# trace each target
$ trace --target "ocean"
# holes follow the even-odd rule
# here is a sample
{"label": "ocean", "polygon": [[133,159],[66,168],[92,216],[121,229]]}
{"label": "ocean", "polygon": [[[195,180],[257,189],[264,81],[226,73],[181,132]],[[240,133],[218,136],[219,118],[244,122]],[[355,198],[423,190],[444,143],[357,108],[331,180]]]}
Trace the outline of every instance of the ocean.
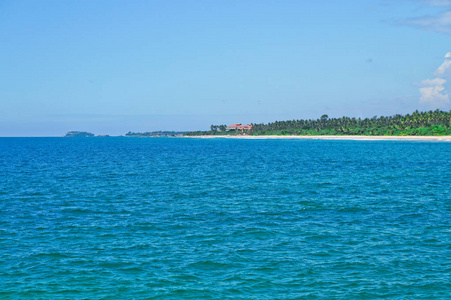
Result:
{"label": "ocean", "polygon": [[182,138],[0,138],[0,299],[378,299],[450,299],[451,293],[451,142],[378,141],[186,139]]}

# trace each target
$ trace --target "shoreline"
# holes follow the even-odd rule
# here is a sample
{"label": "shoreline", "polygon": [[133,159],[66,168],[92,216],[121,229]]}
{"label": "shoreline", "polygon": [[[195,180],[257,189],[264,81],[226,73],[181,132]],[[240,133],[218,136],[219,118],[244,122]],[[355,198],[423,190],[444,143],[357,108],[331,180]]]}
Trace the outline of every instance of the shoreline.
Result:
{"label": "shoreline", "polygon": [[341,136],[329,135],[307,136],[288,135],[284,136],[277,135],[263,136],[256,136],[242,135],[230,136],[208,135],[203,136],[182,136],[184,137],[191,138],[216,139],[214,138],[233,139],[292,139],[315,140],[364,140],[375,141],[380,140],[385,141],[392,140],[415,141],[430,141],[451,142],[451,136],[364,136],[358,135],[360,136],[345,135]]}

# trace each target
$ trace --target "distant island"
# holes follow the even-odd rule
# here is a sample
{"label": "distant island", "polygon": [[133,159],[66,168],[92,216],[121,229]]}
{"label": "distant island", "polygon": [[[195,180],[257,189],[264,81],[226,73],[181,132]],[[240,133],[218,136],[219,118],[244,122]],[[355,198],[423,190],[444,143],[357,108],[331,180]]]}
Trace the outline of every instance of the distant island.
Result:
{"label": "distant island", "polygon": [[129,132],[124,136],[129,137],[170,137],[181,136],[187,133],[188,132],[170,131],[154,131],[152,132]]}
{"label": "distant island", "polygon": [[[151,132],[129,132],[124,136],[127,137],[173,137],[182,136],[188,132],[184,131],[182,132],[178,131],[155,131]],[[109,137],[109,135],[97,135],[97,136],[90,132],[80,131],[68,131],[64,137]]]}
{"label": "distant island", "polygon": [[68,131],[64,137],[94,137],[95,135],[93,133],[81,131]]}
{"label": "distant island", "polygon": [[[248,124],[244,125],[239,123],[230,125],[211,125],[210,130],[202,131],[171,131],[129,132],[125,134],[125,137],[169,137],[198,136],[451,136],[451,111],[436,110],[423,112],[416,111],[411,114],[402,115],[398,114],[391,116],[375,116],[371,118],[358,118],[352,117],[330,118],[325,114],[318,119],[278,121],[267,123]],[[95,137],[94,133],[82,131],[70,131],[63,137]],[[110,135],[99,135],[96,137],[107,137]]]}
{"label": "distant island", "polygon": [[451,111],[448,112],[439,110],[423,112],[415,111],[412,114],[374,117],[365,119],[352,117],[330,118],[327,114],[322,115],[319,119],[279,121],[265,124],[264,123],[243,125],[239,123],[232,125],[211,125],[209,131],[195,131],[183,134],[187,136],[240,135],[261,136],[281,136],[290,135],[309,136],[332,135],[369,136],[442,136],[451,135]]}

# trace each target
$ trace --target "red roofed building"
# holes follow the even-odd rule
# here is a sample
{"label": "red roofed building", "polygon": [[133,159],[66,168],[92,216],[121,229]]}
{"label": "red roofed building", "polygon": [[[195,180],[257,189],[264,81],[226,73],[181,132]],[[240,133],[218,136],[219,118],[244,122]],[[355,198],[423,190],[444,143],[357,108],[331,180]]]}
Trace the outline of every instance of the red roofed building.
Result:
{"label": "red roofed building", "polygon": [[252,124],[243,125],[240,123],[236,123],[238,124],[231,125],[227,127],[226,131],[235,130],[239,130],[243,131],[245,130],[250,131],[252,128]]}

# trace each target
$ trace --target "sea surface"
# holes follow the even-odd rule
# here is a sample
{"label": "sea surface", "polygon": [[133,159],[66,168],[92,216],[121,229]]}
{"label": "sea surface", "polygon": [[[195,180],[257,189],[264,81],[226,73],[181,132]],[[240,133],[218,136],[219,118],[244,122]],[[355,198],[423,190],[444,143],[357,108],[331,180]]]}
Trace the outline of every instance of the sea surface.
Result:
{"label": "sea surface", "polygon": [[451,142],[373,141],[192,139],[173,138],[0,138],[0,299],[378,299],[451,299]]}

